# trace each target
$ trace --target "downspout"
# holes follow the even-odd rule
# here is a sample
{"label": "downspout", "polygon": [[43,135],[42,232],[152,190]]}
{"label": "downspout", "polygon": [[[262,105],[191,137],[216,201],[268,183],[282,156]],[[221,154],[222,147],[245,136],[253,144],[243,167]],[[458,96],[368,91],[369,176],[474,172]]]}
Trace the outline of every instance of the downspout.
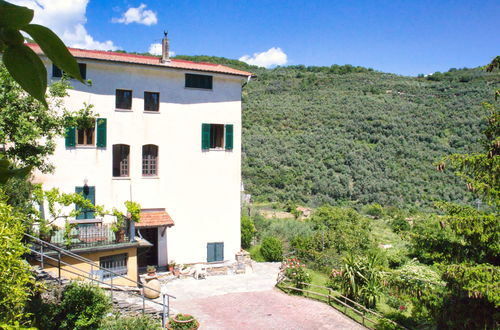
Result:
{"label": "downspout", "polygon": [[252,76],[250,74],[247,78],[247,80],[242,86],[242,88],[247,84],[250,82]]}

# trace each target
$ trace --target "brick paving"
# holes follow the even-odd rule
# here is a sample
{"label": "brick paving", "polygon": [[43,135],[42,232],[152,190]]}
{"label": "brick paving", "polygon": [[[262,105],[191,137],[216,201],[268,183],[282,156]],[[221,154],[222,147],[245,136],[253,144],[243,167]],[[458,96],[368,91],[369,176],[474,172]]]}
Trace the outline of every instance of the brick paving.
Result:
{"label": "brick paving", "polygon": [[176,280],[167,283],[164,287],[168,293],[175,295],[177,299],[171,300],[172,313],[179,312],[193,314],[201,323],[200,329],[267,329],[364,329],[362,326],[326,304],[309,299],[285,294],[274,287],[280,263],[253,263],[254,272],[250,274],[218,276],[210,276],[203,280],[188,279]]}
{"label": "brick paving", "polygon": [[201,323],[200,329],[305,329],[365,329],[362,326],[324,303],[301,297],[288,295],[276,289],[266,291],[235,293],[189,300],[173,301],[171,306],[176,310],[194,315]]}

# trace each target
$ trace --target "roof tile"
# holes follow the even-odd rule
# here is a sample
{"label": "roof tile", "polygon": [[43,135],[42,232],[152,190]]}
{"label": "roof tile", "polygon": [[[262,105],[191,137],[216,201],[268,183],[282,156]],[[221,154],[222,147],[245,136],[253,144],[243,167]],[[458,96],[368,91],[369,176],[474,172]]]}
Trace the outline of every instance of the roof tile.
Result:
{"label": "roof tile", "polygon": [[[74,48],[68,48],[68,49],[74,57],[124,63],[148,65],[178,69],[192,70],[234,75],[247,77],[253,75],[252,73],[231,68],[223,65],[203,62],[195,62],[177,59],[172,59],[168,62],[162,63],[158,57],[105,51],[80,49]],[[27,46],[29,47],[39,55],[44,54],[38,44],[28,43]]]}

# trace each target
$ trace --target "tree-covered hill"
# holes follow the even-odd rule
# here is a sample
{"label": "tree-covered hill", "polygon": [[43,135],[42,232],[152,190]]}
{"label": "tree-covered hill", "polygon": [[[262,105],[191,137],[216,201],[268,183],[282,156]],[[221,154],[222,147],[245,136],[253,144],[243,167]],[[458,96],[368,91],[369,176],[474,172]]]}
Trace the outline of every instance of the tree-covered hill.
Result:
{"label": "tree-covered hill", "polygon": [[[470,201],[465,186],[450,173],[444,175],[436,171],[435,164],[442,156],[454,153],[468,153],[480,150],[478,137],[485,123],[486,114],[480,103],[492,99],[493,89],[500,87],[500,73],[485,73],[479,69],[452,69],[445,73],[437,73],[427,77],[404,77],[353,66],[310,67],[298,66],[281,67],[269,70],[249,66],[243,63],[219,58],[217,62],[256,73],[257,77],[243,88],[243,178],[246,190],[258,201],[293,201],[314,205],[352,201],[363,204],[375,202],[387,205],[420,207],[431,204],[434,200]],[[198,57],[182,57],[197,61]]]}

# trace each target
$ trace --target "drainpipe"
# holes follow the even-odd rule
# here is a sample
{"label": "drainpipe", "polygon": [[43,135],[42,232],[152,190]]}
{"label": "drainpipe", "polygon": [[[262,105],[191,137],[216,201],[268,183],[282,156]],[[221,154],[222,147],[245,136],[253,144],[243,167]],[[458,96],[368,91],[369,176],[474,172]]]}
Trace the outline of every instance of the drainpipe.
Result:
{"label": "drainpipe", "polygon": [[247,80],[242,86],[242,88],[247,84],[250,82],[252,76],[250,74],[247,78]]}
{"label": "drainpipe", "polygon": [[129,238],[130,242],[135,242],[135,221],[131,220],[129,222]]}

